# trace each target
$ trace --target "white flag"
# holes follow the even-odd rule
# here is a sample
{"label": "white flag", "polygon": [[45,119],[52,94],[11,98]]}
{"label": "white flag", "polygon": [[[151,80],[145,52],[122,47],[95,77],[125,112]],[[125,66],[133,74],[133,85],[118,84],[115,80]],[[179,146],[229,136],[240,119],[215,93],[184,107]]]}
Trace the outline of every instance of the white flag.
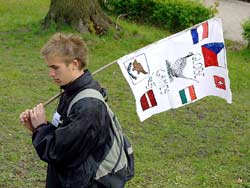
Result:
{"label": "white flag", "polygon": [[119,59],[118,63],[124,76],[129,84],[135,97],[137,112],[141,122],[153,115],[167,110],[173,108],[177,108],[195,101],[209,95],[217,96],[225,99],[228,103],[232,103],[232,97],[228,75],[225,46],[221,21],[219,18],[213,18],[196,26],[161,40],[136,51]]}

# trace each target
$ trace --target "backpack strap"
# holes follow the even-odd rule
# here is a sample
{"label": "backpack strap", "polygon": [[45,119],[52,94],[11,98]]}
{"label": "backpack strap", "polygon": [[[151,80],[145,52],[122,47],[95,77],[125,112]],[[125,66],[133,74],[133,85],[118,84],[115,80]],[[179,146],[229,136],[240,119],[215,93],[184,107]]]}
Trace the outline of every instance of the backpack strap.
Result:
{"label": "backpack strap", "polygon": [[121,127],[119,123],[116,123],[115,120],[116,122],[115,118],[116,119],[115,115],[106,102],[104,98],[100,92],[94,89],[87,89],[80,91],[72,100],[69,105],[68,109],[67,110],[67,116],[68,116],[72,107],[75,103],[81,99],[91,97],[91,98],[95,98],[101,101],[105,104],[106,107],[112,122],[113,122],[115,122],[116,125],[119,132],[120,130],[121,132]]}
{"label": "backpack strap", "polygon": [[[115,144],[119,147],[119,152],[118,157],[116,162],[112,168],[109,172],[114,173],[118,169],[119,171],[121,167],[119,166],[118,168],[118,164],[119,164],[121,160],[123,164],[124,163],[126,156],[125,158],[125,154],[123,150],[124,144],[124,138],[120,135],[122,135],[122,130],[120,125],[115,115],[110,108],[107,103],[106,103],[104,98],[100,92],[94,89],[87,89],[80,91],[73,99],[70,103],[68,108],[67,111],[67,116],[68,116],[72,107],[75,103],[81,99],[89,97],[98,99],[104,103],[106,107],[112,123],[112,126],[110,127],[113,133],[116,138]],[[96,177],[97,179],[107,174],[101,165],[101,167],[99,171],[96,175]],[[111,154],[109,155],[112,155],[112,151]]]}
{"label": "backpack strap", "polygon": [[81,99],[89,97],[95,98],[101,101],[107,106],[105,100],[100,92],[94,89],[87,89],[80,91],[73,99],[70,103],[68,108],[67,111],[67,116],[68,116],[72,107],[75,103]]}

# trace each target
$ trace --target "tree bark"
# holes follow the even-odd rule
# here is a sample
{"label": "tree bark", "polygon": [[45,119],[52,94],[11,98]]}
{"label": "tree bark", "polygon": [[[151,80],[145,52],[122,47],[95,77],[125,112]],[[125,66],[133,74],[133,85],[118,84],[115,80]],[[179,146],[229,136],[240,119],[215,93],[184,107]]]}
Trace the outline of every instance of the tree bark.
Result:
{"label": "tree bark", "polygon": [[51,0],[50,8],[48,13],[44,20],[44,26],[48,28],[51,24],[55,24],[58,26],[66,24],[71,26],[78,31],[82,33],[85,32],[93,32],[99,34],[103,34],[112,26],[114,26],[113,22],[110,19],[103,11],[100,6],[97,0]]}

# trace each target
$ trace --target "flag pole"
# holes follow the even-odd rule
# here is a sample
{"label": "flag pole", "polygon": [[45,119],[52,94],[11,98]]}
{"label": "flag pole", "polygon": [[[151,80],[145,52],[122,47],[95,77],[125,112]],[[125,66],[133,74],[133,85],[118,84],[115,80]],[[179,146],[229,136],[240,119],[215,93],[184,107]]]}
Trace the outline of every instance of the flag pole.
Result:
{"label": "flag pole", "polygon": [[117,60],[114,60],[114,61],[96,70],[92,73],[93,76],[98,73],[109,67],[114,64],[117,63]]}
{"label": "flag pole", "polygon": [[[65,91],[63,91],[59,93],[49,99],[43,103],[44,107],[45,107],[51,103],[56,99],[61,96],[64,92]],[[114,61],[96,70],[92,73],[93,76],[109,67],[112,66],[112,65],[117,63],[117,60]]]}

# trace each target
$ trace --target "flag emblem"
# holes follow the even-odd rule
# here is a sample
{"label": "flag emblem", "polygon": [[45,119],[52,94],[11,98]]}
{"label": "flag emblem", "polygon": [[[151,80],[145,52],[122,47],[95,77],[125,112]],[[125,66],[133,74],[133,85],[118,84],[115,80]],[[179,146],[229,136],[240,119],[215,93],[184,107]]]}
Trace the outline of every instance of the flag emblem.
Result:
{"label": "flag emblem", "polygon": [[226,88],[225,79],[222,77],[221,77],[214,75],[214,82],[216,87],[220,89],[226,90]]}
{"label": "flag emblem", "polygon": [[209,44],[202,45],[202,52],[204,59],[204,63],[205,67],[214,66],[225,67],[225,60],[224,53],[222,53],[222,56],[224,57],[219,56],[221,55],[220,53],[224,47],[224,43],[207,43]]}
{"label": "flag emblem", "polygon": [[154,95],[153,90],[150,90],[148,91],[144,94],[142,96],[140,100],[141,106],[143,110],[144,111],[155,106],[157,106],[157,103]]}
{"label": "flag emblem", "polygon": [[125,62],[124,63],[124,67],[125,67],[130,78],[133,84],[136,85],[143,80],[148,77],[149,71],[148,63],[147,60],[146,55],[143,53]]}
{"label": "flag emblem", "polygon": [[197,44],[198,43],[202,40],[206,38],[208,38],[208,22],[204,22],[206,23],[203,23],[199,26],[197,28],[191,29],[191,34],[193,42],[193,44]]}
{"label": "flag emblem", "polygon": [[196,99],[197,99],[197,98],[194,87],[192,84],[191,86],[190,86],[179,91],[180,99],[181,97],[182,104],[185,104],[190,102]]}

